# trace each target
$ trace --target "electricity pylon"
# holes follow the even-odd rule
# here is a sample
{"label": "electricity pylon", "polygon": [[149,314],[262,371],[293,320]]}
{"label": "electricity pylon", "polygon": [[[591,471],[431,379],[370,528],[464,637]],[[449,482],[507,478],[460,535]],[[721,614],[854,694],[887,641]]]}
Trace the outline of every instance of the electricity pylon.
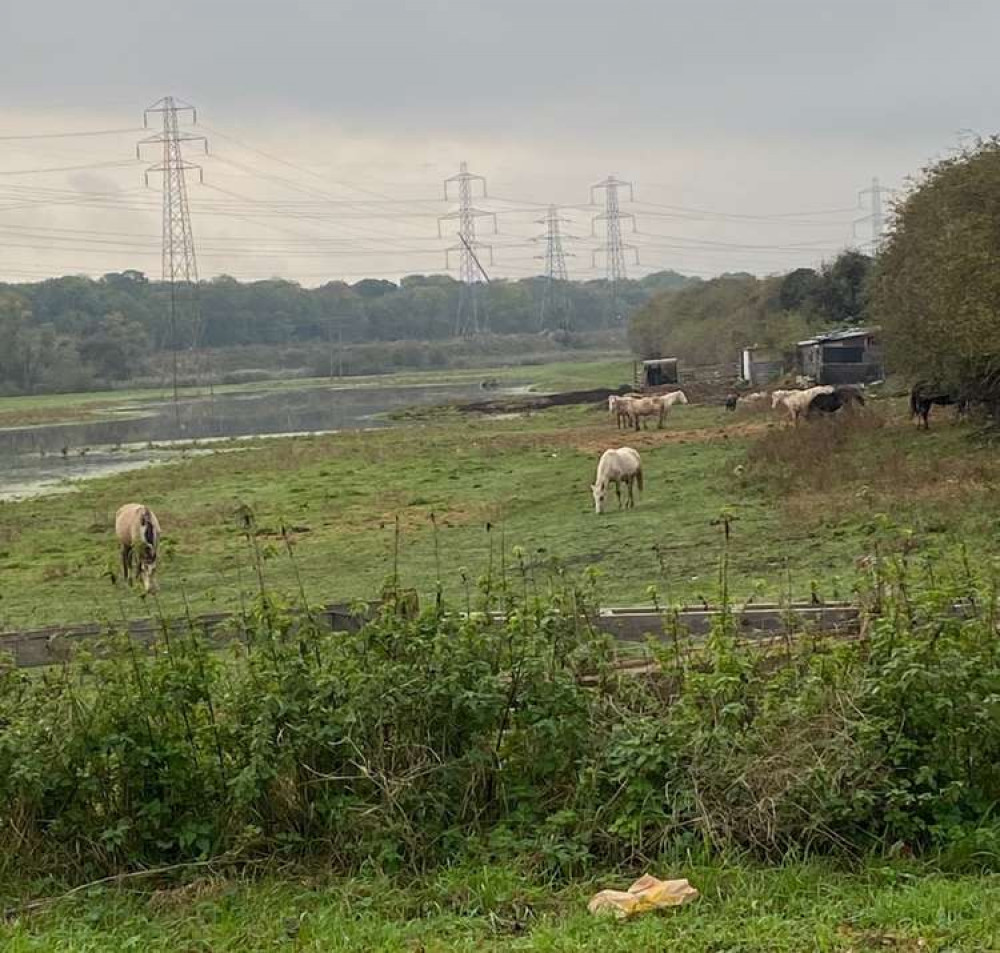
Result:
{"label": "electricity pylon", "polygon": [[461,284],[456,316],[456,336],[470,336],[489,329],[485,314],[481,314],[478,290],[480,277],[488,278],[475,252],[477,248],[486,248],[492,265],[492,246],[477,241],[475,223],[478,217],[491,217],[493,222],[493,233],[497,233],[496,213],[475,208],[472,203],[473,182],[482,182],[482,197],[487,197],[486,178],[468,172],[466,161],[460,164],[460,172],[444,181],[444,195],[446,200],[450,198],[449,185],[457,184],[459,206],[456,211],[440,216],[438,220],[438,237],[443,237],[440,223],[450,220],[458,220],[458,244],[446,249],[446,264],[450,269],[450,254],[455,251],[459,252],[459,279]]}
{"label": "electricity pylon", "polygon": [[180,293],[185,291],[190,307],[190,326],[189,347],[193,349],[200,343],[201,325],[197,297],[198,271],[187,195],[186,172],[195,169],[203,181],[202,167],[185,160],[181,143],[201,142],[207,155],[208,142],[206,137],[181,130],[178,115],[190,112],[192,123],[198,122],[195,107],[167,96],[146,108],[143,115],[144,127],[149,128],[150,115],[161,114],[162,130],[137,143],[136,155],[140,159],[143,146],[156,145],[163,147],[161,160],[145,171],[145,182],[148,187],[150,173],[162,173],[162,280],[169,285],[169,309],[172,361],[173,392],[175,410],[178,414],[178,353],[181,347],[178,299]]}
{"label": "electricity pylon", "polygon": [[554,314],[559,315],[559,325],[564,329],[569,330],[569,303],[566,291],[566,284],[568,278],[562,241],[561,224],[567,220],[560,218],[556,205],[550,205],[545,218],[535,221],[546,226],[546,233],[534,240],[547,242],[545,254],[534,257],[545,260],[545,282],[539,310],[538,324],[540,329],[545,327],[548,316]]}
{"label": "electricity pylon", "polygon": [[881,249],[884,238],[885,223],[883,201],[883,196],[887,194],[894,194],[896,190],[886,188],[880,185],[878,177],[874,177],[870,188],[859,191],[859,205],[863,204],[864,196],[870,196],[870,214],[857,221],[855,225],[865,222],[870,222],[872,236],[871,241],[871,255],[878,255]]}
{"label": "electricity pylon", "polygon": [[612,176],[591,187],[591,203],[594,204],[595,191],[603,189],[605,193],[605,211],[593,217],[592,224],[592,235],[596,235],[597,222],[605,222],[606,234],[605,244],[594,250],[593,257],[594,264],[599,253],[604,253],[606,258],[606,275],[609,283],[613,318],[616,322],[621,320],[618,307],[618,282],[627,278],[625,254],[628,250],[635,254],[635,263],[638,264],[638,251],[636,247],[623,242],[621,230],[621,219],[629,219],[632,223],[632,232],[636,230],[635,218],[633,214],[621,211],[618,192],[620,187],[627,187],[629,191],[629,200],[635,199],[632,183],[619,180]]}

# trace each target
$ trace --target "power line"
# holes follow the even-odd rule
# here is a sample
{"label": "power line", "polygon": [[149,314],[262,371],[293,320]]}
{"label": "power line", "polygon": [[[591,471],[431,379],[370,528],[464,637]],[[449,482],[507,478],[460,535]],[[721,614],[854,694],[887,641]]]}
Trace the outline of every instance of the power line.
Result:
{"label": "power line", "polygon": [[444,180],[444,198],[449,199],[449,185],[457,185],[459,208],[438,218],[438,234],[442,235],[441,222],[457,219],[459,243],[446,249],[446,267],[450,267],[450,252],[459,251],[459,279],[461,283],[456,315],[456,334],[461,336],[474,335],[489,329],[485,317],[480,321],[478,285],[478,275],[485,275],[476,253],[477,247],[486,249],[493,264],[493,246],[476,241],[475,220],[480,217],[492,217],[494,234],[497,230],[495,213],[474,207],[472,203],[473,183],[478,182],[482,184],[482,197],[487,198],[486,178],[468,172],[467,162],[462,161],[459,174]]}
{"label": "power line", "polygon": [[758,214],[728,212],[653,202],[646,200],[642,200],[634,203],[639,205],[713,219],[723,219],[744,220],[756,222],[779,221],[814,216],[845,214],[855,212],[857,207],[850,207]]}
{"label": "power line", "polygon": [[131,128],[77,131],[46,133],[0,135],[0,141],[24,141],[104,136],[113,135],[131,135],[143,131],[142,127],[133,127]]}
{"label": "power line", "polygon": [[134,160],[113,160],[54,167],[32,168],[12,170],[0,170],[0,175],[7,176],[21,176],[41,174],[69,172],[130,166],[134,165]]}

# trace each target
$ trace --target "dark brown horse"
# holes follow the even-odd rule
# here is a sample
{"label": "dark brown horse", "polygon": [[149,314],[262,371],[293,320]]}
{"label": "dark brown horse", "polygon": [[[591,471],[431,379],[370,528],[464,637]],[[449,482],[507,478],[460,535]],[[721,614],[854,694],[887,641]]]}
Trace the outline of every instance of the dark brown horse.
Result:
{"label": "dark brown horse", "polygon": [[911,417],[916,417],[922,420],[924,429],[929,429],[929,415],[933,405],[956,405],[959,417],[966,412],[969,400],[959,395],[951,392],[931,382],[919,381],[913,385],[910,395],[910,405]]}

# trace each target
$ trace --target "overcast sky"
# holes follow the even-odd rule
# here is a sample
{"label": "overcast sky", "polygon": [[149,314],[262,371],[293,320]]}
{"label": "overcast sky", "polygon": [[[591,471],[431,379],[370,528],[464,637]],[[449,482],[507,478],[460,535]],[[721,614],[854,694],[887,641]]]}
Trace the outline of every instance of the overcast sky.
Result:
{"label": "overcast sky", "polygon": [[210,154],[190,143],[186,156],[204,168],[188,180],[201,276],[290,277],[311,285],[332,279],[442,271],[455,224],[438,240],[437,217],[455,206],[442,200],[442,181],[463,161],[488,180],[489,195],[476,206],[497,212],[498,234],[481,218],[478,237],[494,245],[491,275],[522,276],[538,272],[543,245],[530,241],[547,204],[562,206],[570,277],[600,277],[605,263],[591,234],[590,186],[611,174],[634,183],[634,204],[623,191],[623,209],[635,214],[633,275],[666,268],[702,275],[744,269],[763,274],[818,262],[872,236],[857,194],[875,178],[893,188],[972,132],[987,136],[997,130],[1000,4],[992,0],[755,0],[626,2],[333,0],[176,0],[169,4],[117,0],[0,2],[0,278],[11,280],[136,268],[159,275],[159,180],[144,188],[143,169],[158,158],[151,148],[134,159],[144,108],[168,93],[196,105]]}

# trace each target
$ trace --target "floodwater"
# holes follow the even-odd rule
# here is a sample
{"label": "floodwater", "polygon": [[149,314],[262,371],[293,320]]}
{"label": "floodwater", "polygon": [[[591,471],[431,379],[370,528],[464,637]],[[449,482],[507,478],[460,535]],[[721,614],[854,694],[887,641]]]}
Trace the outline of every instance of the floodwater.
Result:
{"label": "floodwater", "polygon": [[172,401],[131,401],[91,421],[44,424],[22,428],[0,429],[0,500],[12,500],[72,490],[77,481],[171,461],[193,453],[209,452],[216,443],[237,438],[302,434],[390,426],[386,413],[412,406],[467,401],[483,396],[478,382],[459,384],[395,386],[313,386],[291,389],[229,392],[210,396],[182,398],[176,408]]}

